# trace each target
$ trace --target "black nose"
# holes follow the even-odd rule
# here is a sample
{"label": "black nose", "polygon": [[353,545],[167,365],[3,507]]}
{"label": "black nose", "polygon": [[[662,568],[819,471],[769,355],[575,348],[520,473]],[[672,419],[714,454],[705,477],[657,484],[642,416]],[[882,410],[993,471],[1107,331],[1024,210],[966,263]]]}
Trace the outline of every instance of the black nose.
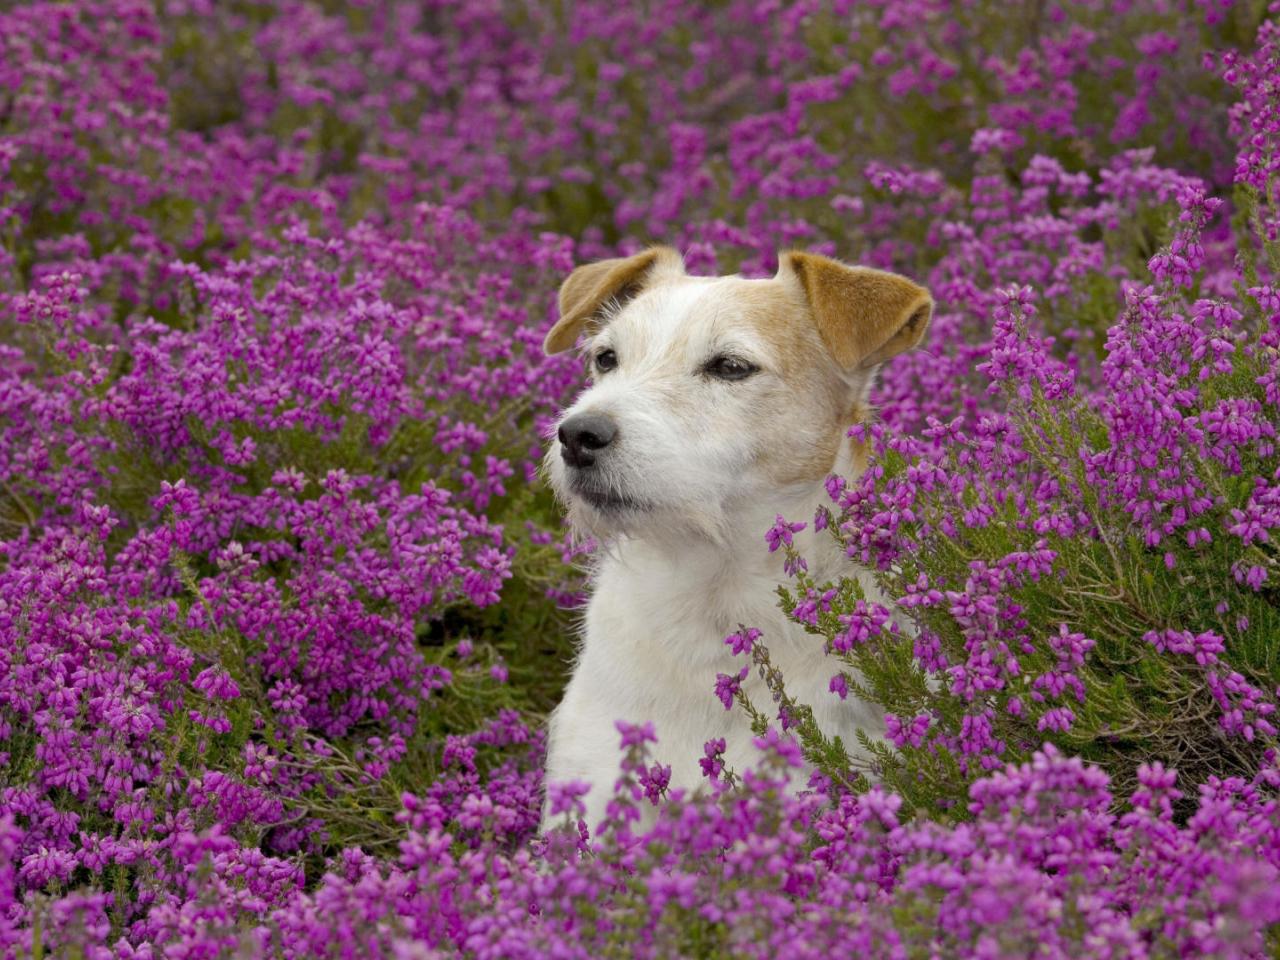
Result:
{"label": "black nose", "polygon": [[599,413],[582,413],[570,417],[559,426],[558,438],[562,446],[562,457],[569,466],[584,468],[594,465],[597,452],[609,446],[617,436],[617,426],[611,418]]}

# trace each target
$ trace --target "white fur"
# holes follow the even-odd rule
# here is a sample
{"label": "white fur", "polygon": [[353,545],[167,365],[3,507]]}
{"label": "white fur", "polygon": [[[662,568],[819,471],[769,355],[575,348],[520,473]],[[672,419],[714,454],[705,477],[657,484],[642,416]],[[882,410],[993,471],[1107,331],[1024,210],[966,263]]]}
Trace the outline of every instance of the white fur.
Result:
{"label": "white fur", "polygon": [[[618,772],[620,753],[615,721],[654,722],[659,741],[653,755],[672,768],[671,786],[691,790],[703,783],[699,766],[705,741],[722,736],[728,745],[726,762],[741,772],[756,761],[752,732],[740,708],[726,711],[713,692],[716,673],[736,673],[746,663],[722,643],[741,624],[758,628],[793,697],[812,706],[820,726],[856,753],[856,730],[879,736],[883,726],[879,711],[867,704],[841,700],[827,686],[840,665],[823,653],[822,641],[788,620],[777,604],[776,585],[787,581],[780,552],[769,554],[764,535],[777,515],[811,524],[795,538],[818,581],[857,575],[870,596],[878,596],[870,577],[846,559],[827,533],[812,533],[813,510],[828,500],[820,477],[781,486],[764,464],[781,449],[803,453],[835,430],[836,406],[862,397],[870,383],[866,373],[833,393],[833,377],[789,378],[760,329],[751,285],[778,281],[684,277],[643,292],[614,315],[586,346],[588,358],[607,347],[616,351],[619,367],[603,375],[563,414],[606,413],[618,423],[619,437],[598,464],[611,492],[641,504],[635,508],[597,510],[576,494],[557,440],[546,458],[548,473],[576,525],[602,538],[579,655],[562,702],[550,721],[547,781],[590,783],[586,819],[593,832],[601,821]],[[720,382],[699,372],[708,359],[723,352],[752,361],[762,370],[741,382]],[[762,709],[772,704],[754,670],[743,686]],[[849,476],[854,468],[846,438],[831,469]],[[544,814],[544,830],[559,821]]]}

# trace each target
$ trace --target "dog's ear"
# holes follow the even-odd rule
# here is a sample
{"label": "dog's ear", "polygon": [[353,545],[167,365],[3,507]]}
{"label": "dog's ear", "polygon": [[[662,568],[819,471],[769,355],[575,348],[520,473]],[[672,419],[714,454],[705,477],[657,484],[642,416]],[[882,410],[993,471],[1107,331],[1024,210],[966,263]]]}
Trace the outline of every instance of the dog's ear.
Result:
{"label": "dog's ear", "polygon": [[563,283],[559,292],[559,318],[544,340],[544,351],[550,355],[572,348],[586,324],[597,318],[602,307],[611,300],[624,302],[634,296],[659,273],[685,273],[682,256],[672,247],[655,246],[629,257],[606,259],[576,268]]}
{"label": "dog's ear", "polygon": [[918,345],[926,332],[932,315],[933,301],[927,290],[902,276],[872,268],[849,266],[821,255],[792,251],[780,255],[778,276],[790,275],[801,285],[823,341],[841,367],[847,371],[874,366]]}

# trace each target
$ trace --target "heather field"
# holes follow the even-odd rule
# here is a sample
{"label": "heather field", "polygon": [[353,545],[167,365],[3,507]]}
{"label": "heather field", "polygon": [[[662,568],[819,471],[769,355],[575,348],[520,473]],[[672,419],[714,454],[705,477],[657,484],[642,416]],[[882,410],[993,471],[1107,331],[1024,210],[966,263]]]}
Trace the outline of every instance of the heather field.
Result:
{"label": "heather field", "polygon": [[[65,0],[0,4],[0,957],[99,958],[980,958],[1280,957],[1280,48],[1280,4],[1246,0],[352,0]],[[888,365],[875,391],[866,475],[828,480],[829,506],[758,531],[758,550],[782,552],[793,578],[777,599],[830,659],[832,697],[862,697],[888,712],[871,783],[790,695],[752,624],[726,640],[739,669],[706,680],[711,708],[746,712],[761,736],[754,769],[728,769],[722,742],[707,742],[701,794],[672,791],[645,726],[619,729],[619,782],[606,828],[580,831],[574,784],[550,791],[562,827],[539,838],[545,718],[564,688],[592,542],[572,538],[538,469],[551,423],[585,381],[578,358],[542,354],[559,284],[575,264],[655,243],[679,247],[691,273],[772,274],[779,250],[801,248],[907,274],[928,285],[939,305],[926,347]],[[814,582],[792,536],[804,524],[823,528],[874,574],[892,611],[851,581]],[[772,699],[746,692],[758,670]]]}

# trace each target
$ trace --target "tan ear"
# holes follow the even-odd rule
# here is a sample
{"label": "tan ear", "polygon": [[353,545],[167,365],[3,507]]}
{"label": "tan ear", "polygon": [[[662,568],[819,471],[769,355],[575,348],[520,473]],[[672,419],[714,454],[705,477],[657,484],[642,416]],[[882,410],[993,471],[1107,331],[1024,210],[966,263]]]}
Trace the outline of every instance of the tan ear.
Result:
{"label": "tan ear", "polygon": [[876,365],[918,345],[926,332],[932,315],[933,301],[927,290],[902,276],[870,268],[850,266],[820,255],[793,251],[780,255],[778,276],[791,274],[802,286],[822,339],[840,366],[846,370]]}
{"label": "tan ear", "polygon": [[572,348],[585,325],[596,318],[602,306],[612,299],[625,300],[637,293],[649,279],[659,272],[684,273],[683,259],[674,248],[663,246],[656,246],[626,258],[606,259],[576,268],[562,284],[559,294],[559,319],[544,339],[544,351],[550,355]]}

